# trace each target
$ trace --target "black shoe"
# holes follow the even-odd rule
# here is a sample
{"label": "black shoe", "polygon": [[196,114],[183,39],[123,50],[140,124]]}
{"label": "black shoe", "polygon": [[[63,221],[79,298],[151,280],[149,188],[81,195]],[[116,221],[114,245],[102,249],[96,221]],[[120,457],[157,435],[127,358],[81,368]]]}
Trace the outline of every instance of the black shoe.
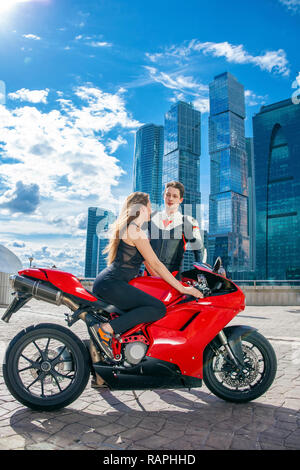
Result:
{"label": "black shoe", "polygon": [[111,359],[114,359],[114,354],[112,348],[112,343],[113,335],[110,333],[104,330],[101,325],[97,324],[99,325],[94,325],[94,327],[93,328],[97,330],[97,335],[98,343],[101,348],[106,355]]}

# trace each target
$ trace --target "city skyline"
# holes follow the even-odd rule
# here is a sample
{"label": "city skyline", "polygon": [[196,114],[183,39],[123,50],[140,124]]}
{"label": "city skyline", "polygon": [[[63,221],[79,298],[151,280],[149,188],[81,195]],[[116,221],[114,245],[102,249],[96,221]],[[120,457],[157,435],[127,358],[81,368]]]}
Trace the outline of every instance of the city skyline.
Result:
{"label": "city skyline", "polygon": [[[236,4],[213,1],[204,5],[192,0],[183,10],[180,1],[173,1],[171,10],[166,3],[153,1],[151,6],[139,2],[79,1],[36,1],[14,2],[14,8],[1,10],[0,33],[1,84],[0,91],[0,242],[17,253],[25,265],[32,254],[38,264],[48,266],[54,264],[65,270],[80,274],[84,271],[85,239],[88,207],[95,206],[116,210],[132,188],[134,134],[138,127],[148,122],[163,126],[163,116],[174,102],[181,100],[192,103],[202,114],[202,143],[200,167],[200,189],[207,216],[209,188],[208,127],[208,85],[215,75],[229,70],[246,88],[246,137],[252,137],[252,116],[260,110],[261,105],[274,103],[288,98],[297,92],[299,71],[298,44],[300,11],[295,3],[292,10],[284,0]],[[156,5],[160,12],[159,19],[156,14]]]}

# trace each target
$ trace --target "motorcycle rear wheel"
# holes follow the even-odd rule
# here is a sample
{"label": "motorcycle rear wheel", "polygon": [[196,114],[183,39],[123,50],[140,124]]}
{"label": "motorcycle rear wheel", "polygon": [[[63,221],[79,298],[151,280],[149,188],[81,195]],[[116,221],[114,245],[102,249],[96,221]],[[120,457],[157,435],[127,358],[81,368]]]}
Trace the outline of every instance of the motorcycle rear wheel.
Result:
{"label": "motorcycle rear wheel", "polygon": [[89,356],[86,348],[82,341],[72,332],[66,328],[56,324],[49,324],[45,323],[26,328],[13,338],[7,349],[3,366],[3,374],[6,385],[11,394],[21,403],[34,410],[43,411],[51,411],[60,409],[70,404],[78,398],[86,387],[90,375]]}
{"label": "motorcycle rear wheel", "polygon": [[245,403],[258,398],[266,392],[272,384],[276,374],[277,366],[276,356],[272,346],[266,338],[256,331],[252,332],[241,338],[244,361],[244,366],[238,370],[228,356],[224,346],[216,339],[206,347],[204,358],[204,369],[203,373],[204,383],[211,392],[220,398],[227,401],[237,403]]}

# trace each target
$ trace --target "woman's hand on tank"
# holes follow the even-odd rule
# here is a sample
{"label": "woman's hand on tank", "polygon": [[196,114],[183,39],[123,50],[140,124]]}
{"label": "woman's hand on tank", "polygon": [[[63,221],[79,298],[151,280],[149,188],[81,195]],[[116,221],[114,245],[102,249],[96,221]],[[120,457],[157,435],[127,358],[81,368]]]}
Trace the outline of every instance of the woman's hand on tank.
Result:
{"label": "woman's hand on tank", "polygon": [[203,298],[204,296],[202,292],[195,288],[191,286],[185,287],[187,286],[183,286],[182,290],[182,294],[187,295],[189,295],[198,298]]}

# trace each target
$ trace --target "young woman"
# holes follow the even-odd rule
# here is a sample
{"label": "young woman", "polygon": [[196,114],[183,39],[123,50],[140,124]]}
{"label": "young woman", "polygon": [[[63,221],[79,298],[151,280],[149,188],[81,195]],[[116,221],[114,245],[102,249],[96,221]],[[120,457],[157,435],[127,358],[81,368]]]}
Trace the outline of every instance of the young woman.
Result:
{"label": "young woman", "polygon": [[139,323],[156,321],[164,316],[166,312],[166,308],[163,302],[137,288],[127,283],[137,275],[144,260],[153,271],[173,287],[183,294],[191,295],[198,298],[203,297],[202,293],[192,287],[185,287],[175,278],[157,257],[153,250],[145,233],[141,228],[144,223],[150,220],[151,208],[148,193],[136,192],[128,196],[119,217],[114,224],[112,237],[105,251],[108,255],[108,266],[97,277],[94,283],[93,292],[100,298],[126,312],[108,323],[100,324],[98,330],[101,347],[108,357],[113,358],[113,353],[111,347],[111,341],[114,334],[121,334]]}

